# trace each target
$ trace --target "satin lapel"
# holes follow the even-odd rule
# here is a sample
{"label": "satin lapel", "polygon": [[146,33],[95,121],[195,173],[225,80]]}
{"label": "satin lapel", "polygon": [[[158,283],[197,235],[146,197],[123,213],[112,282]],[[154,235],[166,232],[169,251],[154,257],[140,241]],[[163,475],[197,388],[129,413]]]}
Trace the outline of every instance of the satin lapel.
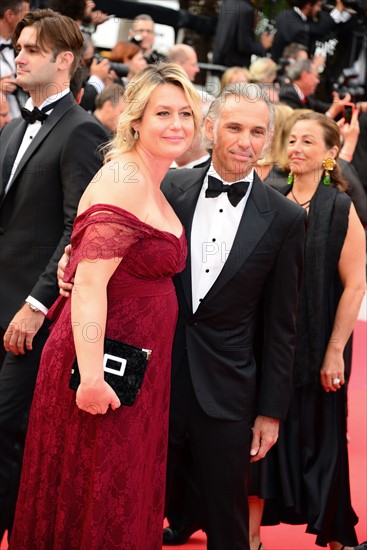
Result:
{"label": "satin lapel", "polygon": [[16,185],[16,180],[35,152],[43,142],[54,127],[65,114],[68,111],[76,104],[71,94],[68,94],[55,108],[51,114],[46,120],[32,142],[27,149],[22,158],[14,174],[11,186]]}
{"label": "satin lapel", "polygon": [[1,180],[1,193],[3,193],[8,182],[10,177],[11,171],[25,132],[26,131],[27,123],[21,118],[18,123],[6,144],[2,143],[3,139],[2,136],[1,142],[1,146],[4,147],[3,154],[2,153],[3,165],[1,171],[2,175]]}
{"label": "satin lapel", "polygon": [[[191,269],[191,233],[193,217],[197,202],[204,178],[209,167],[208,165],[203,168],[187,170],[184,176],[180,182],[175,181],[170,182],[169,179],[170,172],[166,177],[169,188],[169,200],[181,222],[185,229],[188,248],[188,255],[185,270],[178,276],[181,278],[185,296],[191,310],[192,308],[192,292]],[[175,176],[179,175],[179,170],[175,170]]]}
{"label": "satin lapel", "polygon": [[217,279],[201,303],[198,309],[205,307],[205,303],[210,300],[224,287],[243,265],[254,250],[273,220],[275,213],[270,208],[266,187],[255,173],[253,186],[243,214],[230,252],[223,268]]}

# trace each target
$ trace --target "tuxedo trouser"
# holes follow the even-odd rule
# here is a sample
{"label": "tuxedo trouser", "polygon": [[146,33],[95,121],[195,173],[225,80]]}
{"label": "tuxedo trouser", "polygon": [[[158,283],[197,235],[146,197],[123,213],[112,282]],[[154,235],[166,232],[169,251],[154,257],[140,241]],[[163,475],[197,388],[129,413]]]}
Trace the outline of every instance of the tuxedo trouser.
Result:
{"label": "tuxedo trouser", "polygon": [[29,416],[42,350],[49,333],[49,324],[46,320],[34,338],[32,351],[26,351],[24,355],[15,355],[10,352],[6,353],[4,360],[0,368],[0,497],[0,541],[6,529],[10,532],[13,524],[20,479],[25,440]]}
{"label": "tuxedo trouser", "polygon": [[253,421],[252,417],[242,421],[232,421],[219,419],[208,416],[202,409],[195,395],[187,361],[183,361],[172,381],[167,474],[167,499],[169,500],[176,467],[180,459],[181,448],[187,437],[197,477],[204,520],[204,526],[207,536],[207,550],[249,550],[248,478],[250,449]]}

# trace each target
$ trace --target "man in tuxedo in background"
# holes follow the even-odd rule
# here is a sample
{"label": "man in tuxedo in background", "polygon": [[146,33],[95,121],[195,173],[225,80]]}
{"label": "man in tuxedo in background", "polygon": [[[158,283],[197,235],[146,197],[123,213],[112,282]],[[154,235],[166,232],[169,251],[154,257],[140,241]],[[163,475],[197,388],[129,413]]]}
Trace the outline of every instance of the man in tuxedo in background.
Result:
{"label": "man in tuxedo in background", "polygon": [[340,23],[347,22],[350,18],[350,14],[344,10],[344,6],[340,0],[336,0],[336,7],[329,13],[321,10],[321,0],[289,0],[290,9],[282,10],[279,14],[275,22],[276,33],[271,51],[272,59],[277,62],[282,55],[285,47],[291,43],[296,42],[305,46],[310,55],[313,55],[315,47],[316,40],[322,40]]}
{"label": "man in tuxedo in background", "polygon": [[69,241],[79,199],[86,186],[100,167],[102,160],[98,152],[99,145],[106,141],[107,137],[101,126],[76,103],[69,89],[70,80],[79,63],[83,40],[80,30],[75,22],[50,10],[37,10],[27,14],[17,25],[13,38],[16,50],[17,84],[30,94],[24,113],[24,118],[14,119],[2,129],[0,136],[0,174],[1,178],[0,215],[0,325],[6,352],[0,372],[0,541],[6,529],[11,529],[16,502],[27,422],[42,348],[47,338],[49,325],[44,316],[58,295],[56,273],[57,263],[65,245]]}
{"label": "man in tuxedo in background", "polygon": [[11,40],[12,35],[18,23],[29,9],[30,5],[28,1],[18,0],[1,0],[0,7],[0,91],[7,95],[9,104],[11,119],[20,115],[20,108],[26,99],[26,95],[16,86],[15,79],[15,74],[16,70],[14,61],[15,57],[13,46]]}
{"label": "man in tuxedo in background", "polygon": [[[269,145],[274,121],[274,112],[263,87],[241,83],[228,86],[212,104],[205,122],[206,134],[212,145],[212,162],[209,168],[169,171],[162,184],[162,189],[184,226],[189,247],[186,269],[174,279],[180,308],[173,349],[170,425],[167,484],[167,503],[181,448],[187,437],[197,474],[203,509],[203,521],[210,550],[245,550],[249,548],[247,486],[249,462],[262,459],[277,439],[279,420],[285,418],[289,401],[299,287],[303,265],[303,250],[305,231],[305,211],[262,183],[253,168],[265,148]],[[255,328],[260,318],[263,324],[261,364],[256,364],[253,351]]]}
{"label": "man in tuxedo in background", "polygon": [[311,109],[318,112],[326,114],[332,118],[337,117],[342,111],[345,104],[351,101],[351,97],[348,92],[341,100],[337,92],[333,92],[333,98],[332,103],[326,103],[313,96],[320,80],[317,66],[311,59],[302,59],[289,65],[286,72],[290,82],[282,85],[279,94],[279,101],[288,105],[294,109]]}

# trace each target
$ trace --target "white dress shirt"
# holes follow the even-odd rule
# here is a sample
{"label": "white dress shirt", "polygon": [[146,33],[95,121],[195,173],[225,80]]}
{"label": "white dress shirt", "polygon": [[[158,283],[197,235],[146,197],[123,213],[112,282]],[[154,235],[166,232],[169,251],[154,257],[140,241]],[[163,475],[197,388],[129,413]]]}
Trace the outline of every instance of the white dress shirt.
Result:
{"label": "white dress shirt", "polygon": [[236,207],[231,204],[226,193],[222,193],[216,198],[206,198],[205,193],[208,187],[208,175],[214,176],[230,186],[233,182],[227,182],[223,181],[211,165],[203,183],[195,210],[193,220],[191,236],[191,265],[192,297],[193,313],[197,309],[200,303],[214,283],[223,268],[233,244],[243,212],[252,188],[254,173],[254,169],[244,178],[238,181],[249,181],[250,185],[245,195]]}

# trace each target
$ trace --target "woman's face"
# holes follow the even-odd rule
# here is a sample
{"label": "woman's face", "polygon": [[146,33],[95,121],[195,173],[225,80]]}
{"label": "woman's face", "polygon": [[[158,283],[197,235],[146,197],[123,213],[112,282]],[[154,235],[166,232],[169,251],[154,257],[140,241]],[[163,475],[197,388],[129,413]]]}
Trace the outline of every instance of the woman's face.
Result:
{"label": "woman's face", "polygon": [[330,157],[335,158],[338,148],[334,147],[331,149],[327,148],[324,138],[324,131],[322,127],[318,122],[310,120],[300,120],[295,123],[291,130],[289,137],[287,151],[290,168],[293,173],[300,175],[308,174],[313,171],[315,175],[315,181],[319,181],[323,171],[322,162],[325,158]]}
{"label": "woman's face", "polygon": [[138,53],[129,60],[126,61],[126,63],[129,67],[129,74],[131,78],[135,76],[140,70],[144,69],[147,65],[147,63],[144,57],[143,58],[143,53],[139,51]]}
{"label": "woman's face", "polygon": [[182,154],[191,144],[195,132],[193,114],[185,95],[182,89],[172,84],[164,84],[158,86],[151,95],[141,120],[134,125],[134,129],[138,131],[139,135],[137,146],[141,147],[149,154],[157,158],[164,158],[173,160]]}

